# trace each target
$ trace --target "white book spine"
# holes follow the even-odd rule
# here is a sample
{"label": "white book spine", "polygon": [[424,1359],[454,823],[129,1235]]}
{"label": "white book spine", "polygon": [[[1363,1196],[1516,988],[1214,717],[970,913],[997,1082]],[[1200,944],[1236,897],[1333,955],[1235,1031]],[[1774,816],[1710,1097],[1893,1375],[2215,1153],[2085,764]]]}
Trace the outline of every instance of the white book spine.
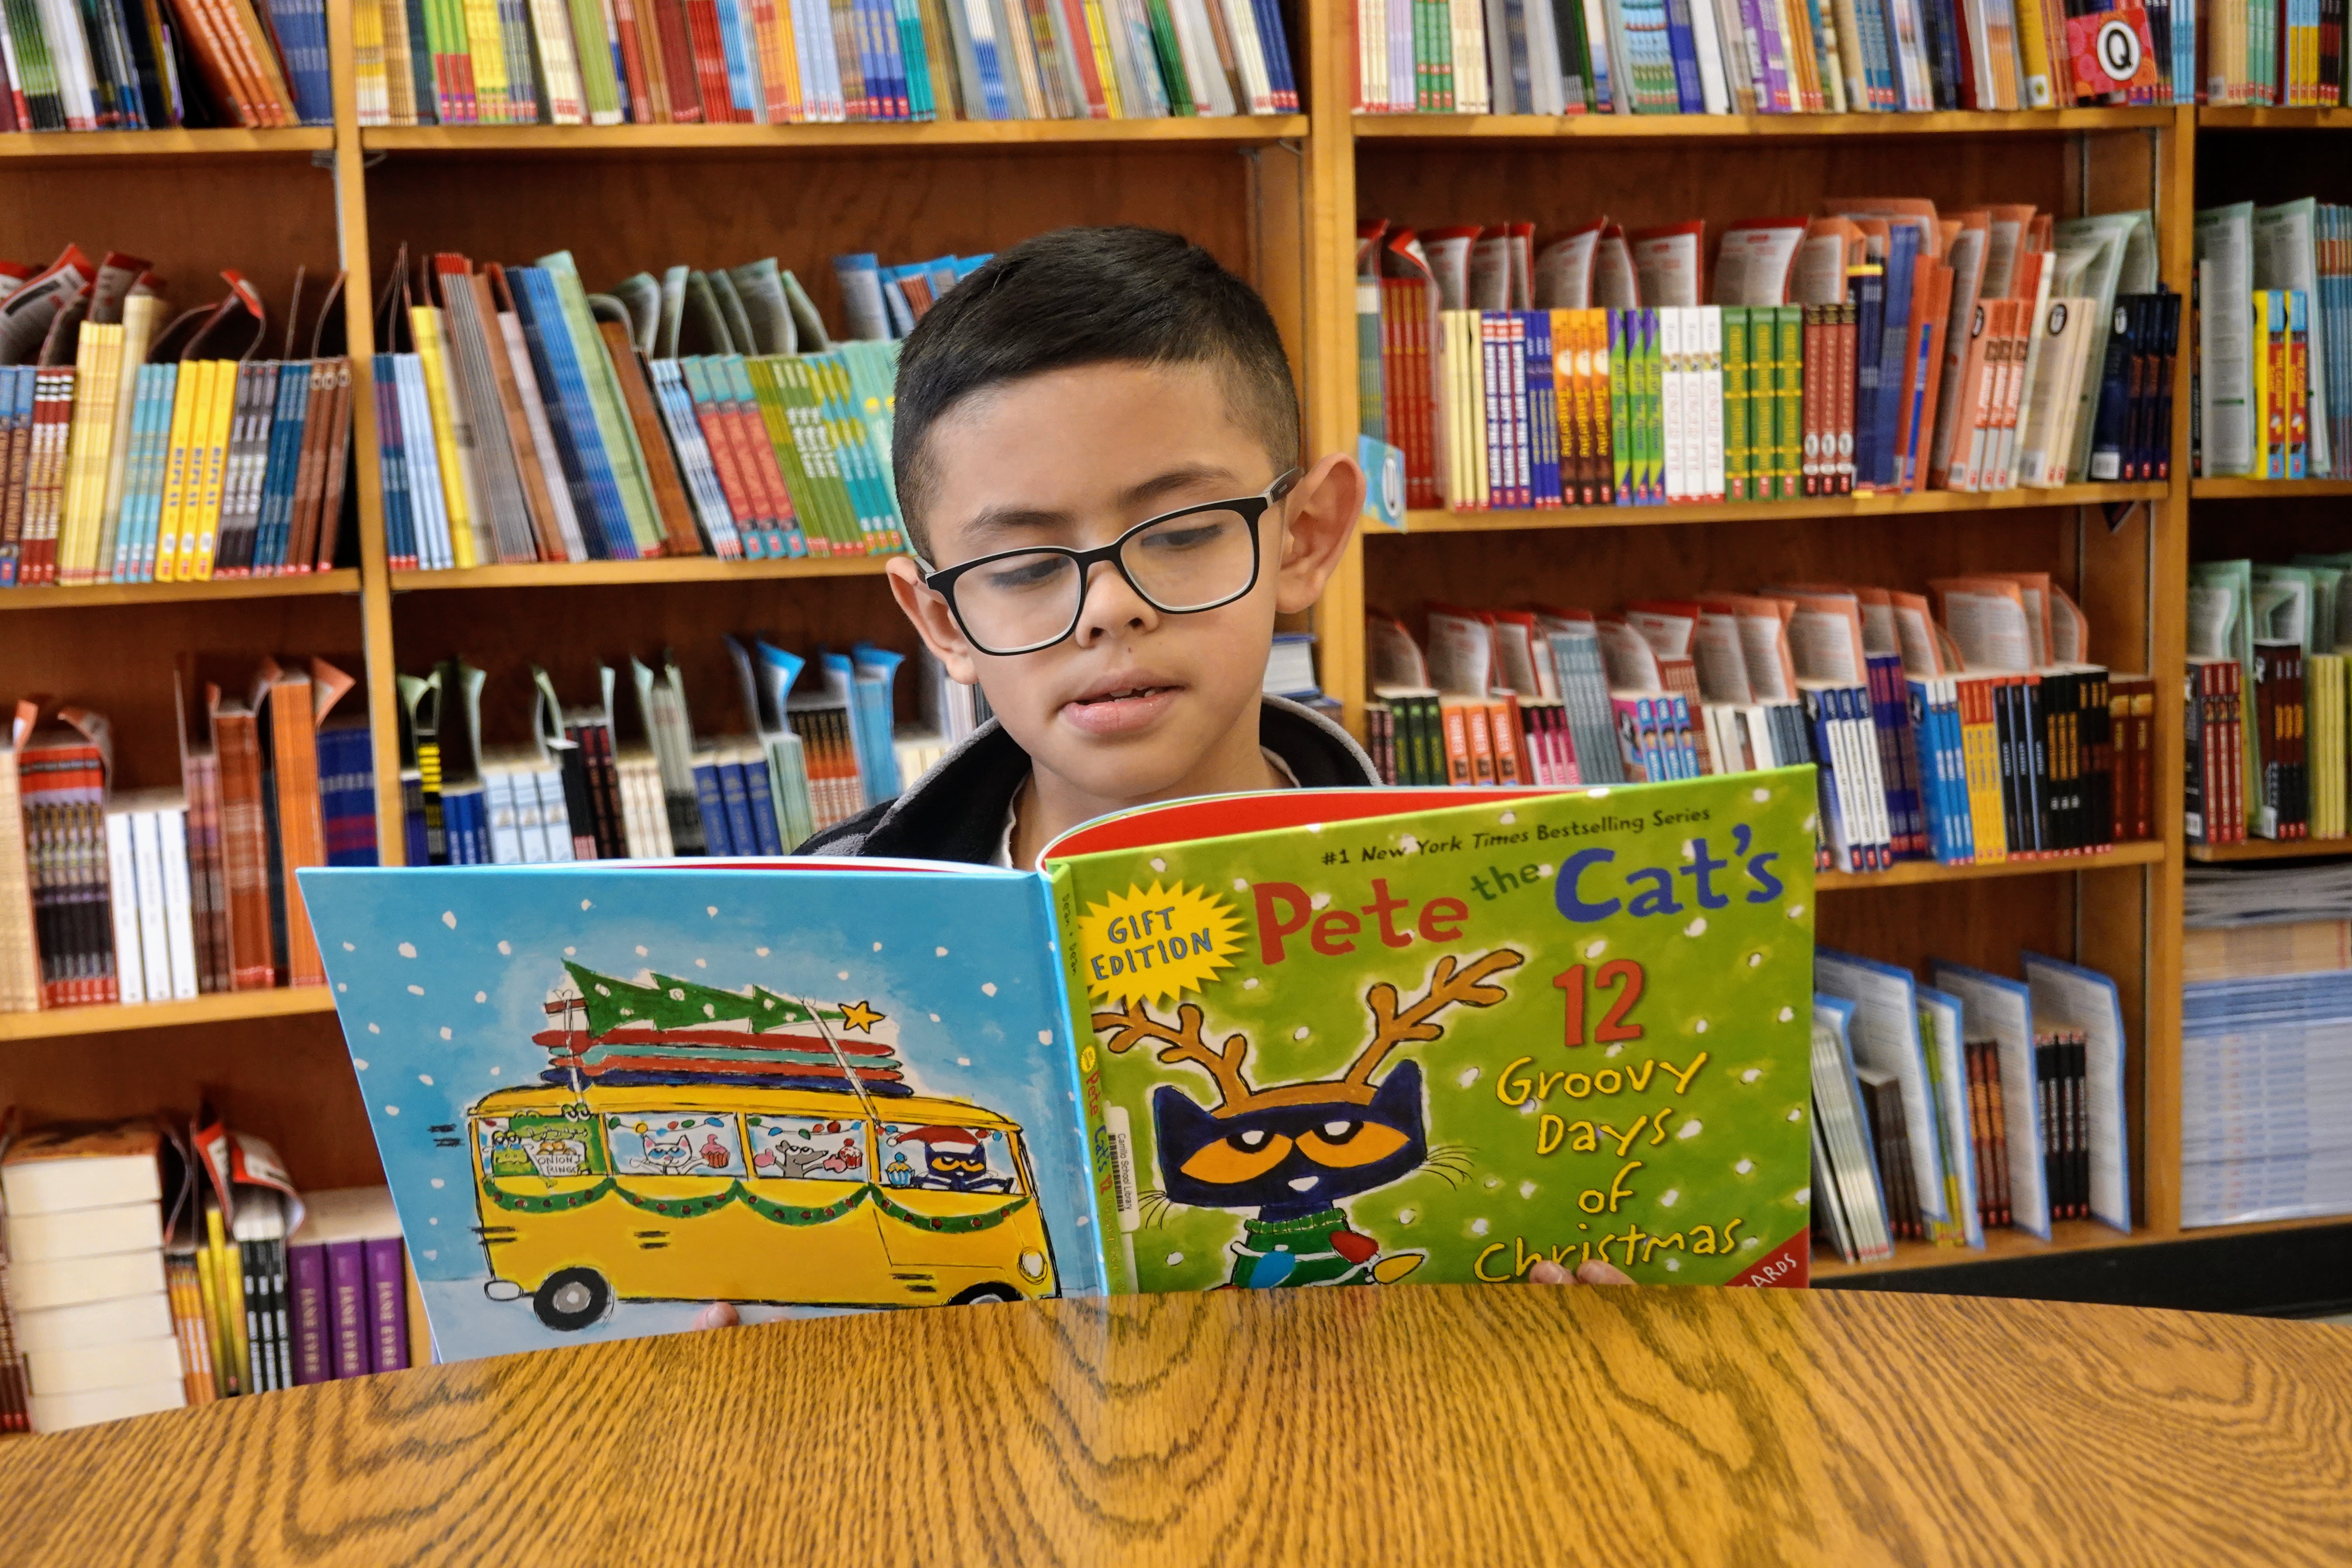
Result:
{"label": "white book spine", "polygon": [[174,999],[191,999],[199,993],[194,939],[192,892],[186,847],[184,810],[167,810],[154,814],[161,852],[163,899],[170,958],[171,994]]}
{"label": "white book spine", "polygon": [[518,865],[525,861],[517,823],[511,769],[499,767],[485,769],[483,803],[488,825],[492,864]]}
{"label": "white book spine", "polygon": [[542,831],[548,859],[551,862],[570,862],[576,858],[562,768],[558,766],[542,769],[535,774],[535,785],[539,797]]}
{"label": "white book spine", "polygon": [[1705,475],[1702,489],[1706,500],[1722,501],[1726,491],[1722,314],[1720,306],[1698,307],[1700,339],[1700,380],[1698,402],[1703,422]]}
{"label": "white book spine", "polygon": [[132,843],[132,816],[125,812],[109,812],[106,816],[110,910],[114,939],[119,1002],[124,1005],[139,1005],[146,1000],[135,853]]}
{"label": "white book spine", "polygon": [[543,864],[549,859],[536,773],[518,769],[508,771],[507,783],[510,811],[522,864]]}
{"label": "white book spine", "polygon": [[133,813],[130,819],[134,853],[136,906],[139,912],[143,973],[143,989],[149,1000],[160,1002],[172,995],[169,931],[158,811]]}

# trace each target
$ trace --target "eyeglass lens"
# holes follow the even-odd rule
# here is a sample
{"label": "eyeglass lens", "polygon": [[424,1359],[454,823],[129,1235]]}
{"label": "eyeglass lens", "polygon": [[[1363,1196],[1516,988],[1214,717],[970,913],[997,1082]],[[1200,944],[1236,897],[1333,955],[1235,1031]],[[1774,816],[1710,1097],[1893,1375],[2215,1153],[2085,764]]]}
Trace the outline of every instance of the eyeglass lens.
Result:
{"label": "eyeglass lens", "polygon": [[[1252,579],[1255,552],[1248,521],[1237,510],[1213,510],[1168,518],[1125,539],[1118,560],[1138,592],[1163,613],[1181,613],[1212,607],[1243,594]],[[1082,610],[1086,586],[1074,562],[1066,555],[1039,550],[993,560],[962,574],[954,584],[957,607],[972,641],[990,652],[1018,652],[1057,640],[1074,626]]]}

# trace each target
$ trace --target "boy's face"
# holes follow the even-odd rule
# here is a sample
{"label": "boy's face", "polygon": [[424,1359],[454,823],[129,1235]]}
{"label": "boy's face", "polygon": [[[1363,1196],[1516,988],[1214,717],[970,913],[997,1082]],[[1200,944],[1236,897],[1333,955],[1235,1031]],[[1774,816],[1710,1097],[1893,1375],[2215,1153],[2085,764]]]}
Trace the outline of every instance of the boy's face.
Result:
{"label": "boy's face", "polygon": [[[1276,614],[1307,608],[1329,574],[1360,509],[1362,480],[1349,462],[1325,460],[1259,521],[1259,581],[1243,598],[1207,612],[1167,615],[1141,598],[1107,562],[1093,568],[1076,629],[1059,644],[1029,653],[997,658],[972,647],[912,561],[891,562],[892,590],[927,642],[957,679],[980,684],[999,718],[1039,768],[1079,794],[1107,805],[1216,790],[1257,759],[1257,703]],[[932,481],[924,521],[935,568],[1034,545],[1092,548],[1112,542],[1139,521],[1185,507],[1260,494],[1282,471],[1257,435],[1233,416],[1225,373],[1213,365],[1104,364],[1051,373],[992,388],[956,406],[929,431],[926,448]]]}

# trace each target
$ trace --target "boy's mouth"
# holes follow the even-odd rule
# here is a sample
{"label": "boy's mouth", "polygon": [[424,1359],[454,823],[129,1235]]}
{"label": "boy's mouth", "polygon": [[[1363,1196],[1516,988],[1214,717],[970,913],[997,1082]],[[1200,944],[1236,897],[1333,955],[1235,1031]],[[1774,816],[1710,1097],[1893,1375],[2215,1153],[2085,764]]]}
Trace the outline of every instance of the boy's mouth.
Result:
{"label": "boy's mouth", "polygon": [[1061,715],[1076,728],[1104,737],[1146,729],[1162,714],[1182,688],[1148,674],[1117,676],[1063,705]]}

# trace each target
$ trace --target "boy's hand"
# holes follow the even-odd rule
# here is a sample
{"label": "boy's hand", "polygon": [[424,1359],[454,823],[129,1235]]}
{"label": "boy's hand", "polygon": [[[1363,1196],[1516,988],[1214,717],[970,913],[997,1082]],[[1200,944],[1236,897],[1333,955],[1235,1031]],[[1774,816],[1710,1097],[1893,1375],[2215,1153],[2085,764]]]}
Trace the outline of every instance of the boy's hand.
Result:
{"label": "boy's hand", "polygon": [[708,1304],[698,1313],[692,1326],[695,1330],[701,1330],[738,1326],[740,1322],[740,1313],[733,1304],[722,1301]]}
{"label": "boy's hand", "polygon": [[1529,1284],[1565,1285],[1579,1283],[1589,1285],[1631,1285],[1634,1283],[1625,1273],[1605,1260],[1595,1258],[1582,1261],[1572,1274],[1561,1265],[1549,1259],[1540,1259],[1530,1267],[1526,1277]]}

